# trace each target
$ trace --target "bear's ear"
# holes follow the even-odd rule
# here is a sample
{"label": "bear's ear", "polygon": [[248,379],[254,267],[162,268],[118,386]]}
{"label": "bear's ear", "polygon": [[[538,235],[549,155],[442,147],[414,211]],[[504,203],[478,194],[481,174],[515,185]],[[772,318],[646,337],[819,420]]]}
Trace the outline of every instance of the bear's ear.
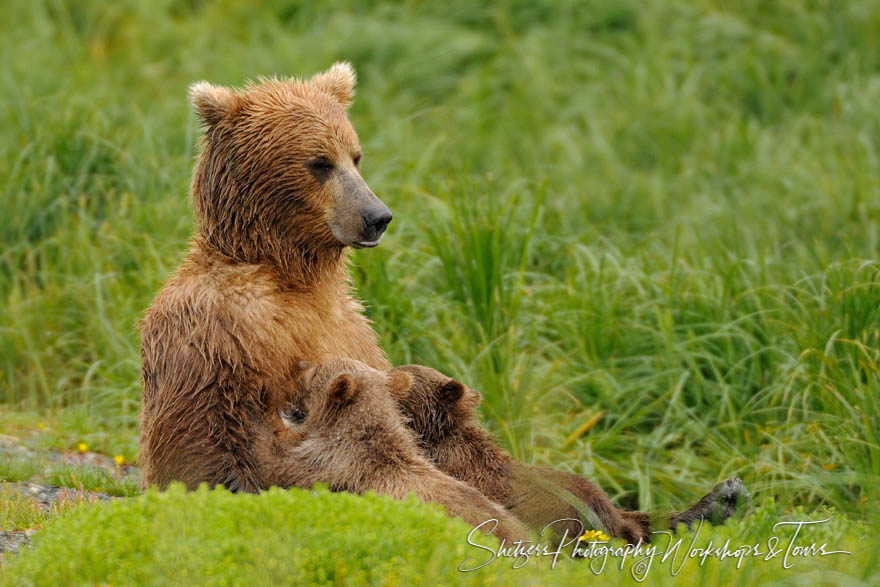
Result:
{"label": "bear's ear", "polygon": [[442,385],[438,392],[438,400],[443,403],[451,404],[460,400],[464,394],[466,390],[465,386],[461,382],[454,380],[449,380]]}
{"label": "bear's ear", "polygon": [[328,401],[331,405],[342,407],[351,403],[360,391],[356,381],[349,374],[343,374],[336,377],[330,385],[328,392]]}
{"label": "bear's ear", "polygon": [[390,394],[396,399],[403,399],[407,397],[412,389],[414,382],[412,375],[408,372],[396,369],[393,369],[388,372],[390,380]]}
{"label": "bear's ear", "polygon": [[212,127],[219,122],[233,110],[237,100],[235,92],[228,88],[213,85],[205,81],[201,81],[190,85],[189,90],[189,97],[194,110],[205,126]]}
{"label": "bear's ear", "polygon": [[314,75],[308,82],[338,100],[343,107],[347,109],[354,95],[354,88],[356,81],[356,73],[350,62],[335,62],[327,71]]}

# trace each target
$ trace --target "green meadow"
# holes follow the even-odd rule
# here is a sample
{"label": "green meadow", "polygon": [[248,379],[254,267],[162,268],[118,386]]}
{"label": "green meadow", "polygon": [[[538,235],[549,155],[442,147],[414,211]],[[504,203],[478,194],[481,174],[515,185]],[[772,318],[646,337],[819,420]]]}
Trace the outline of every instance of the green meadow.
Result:
{"label": "green meadow", "polygon": [[[381,247],[351,254],[354,285],[392,362],[429,364],[481,391],[483,422],[516,458],[574,471],[599,483],[620,507],[656,510],[688,506],[722,478],[740,476],[758,507],[735,525],[749,537],[765,539],[773,519],[833,517],[823,531],[830,548],[848,544],[854,555],[811,559],[812,579],[880,583],[880,540],[880,457],[880,6],[877,2],[512,0],[501,3],[342,0],[331,3],[270,2],[6,0],[0,8],[0,321],[0,430],[40,448],[66,450],[86,442],[91,450],[136,460],[140,392],[137,320],[182,258],[194,226],[187,194],[200,131],[185,94],[195,80],[238,86],[261,75],[306,77],[341,59],[352,61],[360,78],[350,116],[363,144],[363,177],[395,214]],[[799,568],[748,560],[749,574],[724,561],[714,570],[692,570],[691,581],[794,580]],[[42,536],[53,557],[52,532],[87,523],[72,510],[42,531],[19,569],[37,568]],[[315,581],[385,582],[388,577],[329,569]],[[0,460],[0,477],[14,481],[38,474],[25,463]],[[51,579],[82,582],[124,580],[72,574]],[[329,547],[334,543],[313,528],[302,535]]]}

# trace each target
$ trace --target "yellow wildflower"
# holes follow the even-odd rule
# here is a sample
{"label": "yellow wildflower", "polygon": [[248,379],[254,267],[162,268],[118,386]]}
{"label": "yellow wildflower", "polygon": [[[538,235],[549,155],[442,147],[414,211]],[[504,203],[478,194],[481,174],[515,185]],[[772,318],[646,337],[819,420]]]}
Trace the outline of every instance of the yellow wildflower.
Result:
{"label": "yellow wildflower", "polygon": [[124,464],[125,460],[124,456],[122,455],[115,455],[113,458],[116,464],[120,466]]}
{"label": "yellow wildflower", "polygon": [[588,541],[592,540],[599,541],[608,541],[610,537],[603,532],[595,530],[587,530],[584,534],[580,536],[579,541]]}
{"label": "yellow wildflower", "polygon": [[89,447],[86,443],[82,442],[80,442],[77,447],[79,451],[79,452],[83,453],[87,452]]}

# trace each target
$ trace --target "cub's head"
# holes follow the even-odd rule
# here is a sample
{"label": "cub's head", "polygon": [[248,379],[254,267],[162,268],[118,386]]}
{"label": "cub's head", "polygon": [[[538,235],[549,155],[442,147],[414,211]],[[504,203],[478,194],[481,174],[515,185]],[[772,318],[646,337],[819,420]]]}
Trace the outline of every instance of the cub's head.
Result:
{"label": "cub's head", "polygon": [[192,196],[203,239],[226,253],[247,261],[260,261],[281,249],[297,248],[306,251],[347,246],[376,247],[391,218],[391,212],[372,192],[360,175],[362,150],[345,112],[354,94],[355,74],[350,63],[341,62],[309,79],[263,79],[240,90],[199,82],[190,87],[190,100],[205,129],[203,149],[193,178]]}
{"label": "cub's head", "polygon": [[391,425],[399,420],[394,397],[412,385],[412,377],[407,374],[376,370],[357,360],[345,359],[334,359],[315,365],[305,364],[297,384],[296,392],[291,402],[282,407],[280,415],[286,427],[294,431],[306,431],[310,429],[338,429],[342,420],[356,427],[377,422],[385,422]]}
{"label": "cub's head", "polygon": [[412,380],[412,384],[407,390],[399,386],[394,388],[394,396],[400,409],[409,421],[408,426],[420,437],[421,441],[430,443],[439,441],[454,432],[459,432],[471,427],[481,428],[475,410],[482,400],[481,394],[458,381],[430,368],[417,365],[407,365],[392,369],[391,373],[408,374]]}

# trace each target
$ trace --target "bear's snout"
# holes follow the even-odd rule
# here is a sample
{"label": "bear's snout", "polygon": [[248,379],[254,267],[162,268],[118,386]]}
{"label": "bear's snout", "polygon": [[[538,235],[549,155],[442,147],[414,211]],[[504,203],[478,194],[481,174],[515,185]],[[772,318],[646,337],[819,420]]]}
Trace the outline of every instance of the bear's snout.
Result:
{"label": "bear's snout", "polygon": [[329,224],[334,236],[343,244],[359,248],[376,248],[392,217],[391,211],[370,189],[357,172],[338,173],[338,179],[334,182],[335,194],[333,207],[329,220]]}
{"label": "bear's snout", "polygon": [[364,238],[358,245],[369,247],[377,245],[380,238],[386,229],[392,218],[392,213],[386,206],[380,205],[368,210],[363,214],[362,219]]}

